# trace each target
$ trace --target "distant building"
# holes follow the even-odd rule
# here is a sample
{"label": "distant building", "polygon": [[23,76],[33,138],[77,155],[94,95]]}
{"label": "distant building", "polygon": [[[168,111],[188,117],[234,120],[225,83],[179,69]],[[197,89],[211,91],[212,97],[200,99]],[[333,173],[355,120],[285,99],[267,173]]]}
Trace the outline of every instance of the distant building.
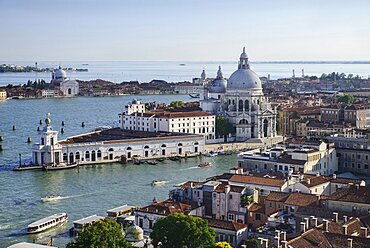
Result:
{"label": "distant building", "polygon": [[355,128],[365,129],[370,127],[370,104],[362,104],[342,105],[336,104],[338,105],[332,105],[326,106],[321,108],[321,119],[323,122],[334,123],[340,123],[340,124],[344,122],[352,124]]}
{"label": "distant building", "polygon": [[60,91],[62,92],[63,96],[70,97],[71,97],[79,95],[79,83],[75,80],[65,80],[61,82],[60,83]]}
{"label": "distant building", "polygon": [[54,87],[59,87],[60,91],[62,92],[62,96],[69,97],[71,97],[79,95],[79,83],[75,80],[73,80],[67,79],[67,75],[66,71],[61,68],[61,66],[58,66],[60,67],[56,69],[52,72],[52,76],[51,85]]}
{"label": "distant building", "polygon": [[59,95],[59,90],[55,90],[46,89],[42,90],[41,94],[42,96],[42,98],[50,98],[55,97]]}
{"label": "distant building", "polygon": [[52,86],[59,86],[59,84],[63,81],[67,79],[67,75],[65,71],[60,67],[62,66],[60,66],[52,72],[52,77],[51,82]]}
{"label": "distant building", "polygon": [[7,92],[4,90],[0,90],[0,100],[4,100],[7,99]]}
{"label": "distant building", "polygon": [[326,138],[330,141],[334,143],[336,148],[337,152],[339,167],[339,171],[344,172],[350,172],[367,175],[370,175],[370,132],[367,131],[365,132],[356,133],[356,132],[339,135],[332,135]]}

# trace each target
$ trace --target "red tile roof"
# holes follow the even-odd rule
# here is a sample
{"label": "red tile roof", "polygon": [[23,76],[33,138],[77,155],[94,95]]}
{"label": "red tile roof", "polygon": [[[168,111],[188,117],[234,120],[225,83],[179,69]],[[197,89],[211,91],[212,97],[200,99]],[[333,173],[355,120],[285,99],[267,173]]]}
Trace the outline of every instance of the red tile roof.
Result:
{"label": "red tile roof", "polygon": [[236,231],[238,231],[242,229],[247,228],[247,225],[245,224],[240,223],[236,222],[224,221],[225,220],[211,219],[207,218],[206,220],[208,220],[208,224],[210,227],[229,230]]}
{"label": "red tile roof", "polygon": [[285,184],[285,180],[269,178],[244,175],[235,174],[237,175],[230,176],[232,177],[228,180],[231,182],[236,182],[248,184],[254,184],[266,186],[280,187],[284,185]]}

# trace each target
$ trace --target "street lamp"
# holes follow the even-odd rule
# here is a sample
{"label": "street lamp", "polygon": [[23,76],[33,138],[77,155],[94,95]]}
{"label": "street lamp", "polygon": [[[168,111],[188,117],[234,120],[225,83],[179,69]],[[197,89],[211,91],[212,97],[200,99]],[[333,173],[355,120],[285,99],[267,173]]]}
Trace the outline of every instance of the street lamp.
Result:
{"label": "street lamp", "polygon": [[19,165],[21,168],[21,153],[19,153]]}

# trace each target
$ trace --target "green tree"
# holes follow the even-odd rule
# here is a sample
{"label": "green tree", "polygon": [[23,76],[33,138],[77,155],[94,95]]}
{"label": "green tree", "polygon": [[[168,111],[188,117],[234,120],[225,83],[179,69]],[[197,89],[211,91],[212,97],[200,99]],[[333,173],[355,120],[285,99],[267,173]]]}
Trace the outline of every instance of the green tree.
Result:
{"label": "green tree", "polygon": [[245,242],[245,246],[246,244],[247,248],[257,248],[259,247],[257,238],[254,236],[249,236],[247,240]]}
{"label": "green tree", "polygon": [[350,105],[352,105],[355,99],[353,95],[345,95],[341,96],[338,96],[338,102],[340,102]]}
{"label": "green tree", "polygon": [[208,221],[198,217],[191,216],[185,215],[181,213],[176,213],[160,219],[154,224],[153,231],[150,236],[152,238],[153,244],[163,248],[199,248],[214,247],[216,234],[213,229],[208,226]]}
{"label": "green tree", "polygon": [[232,248],[232,246],[227,242],[218,242],[215,244],[215,248]]}
{"label": "green tree", "polygon": [[102,220],[104,221],[99,221],[90,226],[85,228],[82,232],[80,232],[75,240],[67,244],[67,248],[128,248],[129,244],[124,237],[120,226],[118,223],[112,220]]}
{"label": "green tree", "polygon": [[235,133],[233,125],[223,116],[216,116],[216,120],[215,127],[216,136],[226,136],[230,133]]}
{"label": "green tree", "polygon": [[175,108],[182,107],[184,103],[181,101],[175,100],[177,101],[172,101],[169,106],[173,108]]}

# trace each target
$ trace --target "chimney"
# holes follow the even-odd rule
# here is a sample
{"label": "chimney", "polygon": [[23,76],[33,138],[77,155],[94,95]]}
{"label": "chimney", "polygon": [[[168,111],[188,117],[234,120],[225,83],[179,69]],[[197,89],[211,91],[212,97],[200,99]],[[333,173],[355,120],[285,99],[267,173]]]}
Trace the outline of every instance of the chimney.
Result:
{"label": "chimney", "polygon": [[274,246],[278,248],[280,248],[280,237],[279,236],[275,236],[274,239]]}
{"label": "chimney", "polygon": [[305,226],[308,231],[309,228],[309,218],[304,218],[305,222]]}
{"label": "chimney", "polygon": [[343,234],[346,235],[348,235],[348,226],[346,225],[342,225]]}
{"label": "chimney", "polygon": [[311,227],[315,228],[316,226],[317,228],[318,223],[318,219],[316,217],[312,217],[311,220]]}
{"label": "chimney", "polygon": [[338,223],[338,213],[337,212],[333,212],[333,218],[334,222]]}
{"label": "chimney", "polygon": [[226,185],[225,188],[225,193],[229,193],[230,191],[230,185]]}
{"label": "chimney", "polygon": [[310,185],[310,179],[307,179],[307,184]]}
{"label": "chimney", "polygon": [[347,240],[348,244],[348,248],[352,248],[353,240],[354,239],[348,238]]}
{"label": "chimney", "polygon": [[282,241],[281,240],[282,248],[288,248],[288,242],[286,241]]}
{"label": "chimney", "polygon": [[345,224],[348,220],[348,216],[344,215],[343,218]]}
{"label": "chimney", "polygon": [[329,220],[323,219],[323,228],[324,232],[328,232]]}
{"label": "chimney", "polygon": [[300,229],[302,234],[303,233],[306,231],[306,226],[305,228],[306,223],[305,222],[301,222],[300,225],[301,229]]}
{"label": "chimney", "polygon": [[336,174],[333,174],[332,178],[335,179],[336,179]]}
{"label": "chimney", "polygon": [[282,241],[286,241],[287,236],[286,238],[286,233],[284,230],[282,233],[281,231],[282,237]]}
{"label": "chimney", "polygon": [[367,232],[368,232],[366,227],[361,227],[360,230],[360,237],[368,238],[367,237]]}

